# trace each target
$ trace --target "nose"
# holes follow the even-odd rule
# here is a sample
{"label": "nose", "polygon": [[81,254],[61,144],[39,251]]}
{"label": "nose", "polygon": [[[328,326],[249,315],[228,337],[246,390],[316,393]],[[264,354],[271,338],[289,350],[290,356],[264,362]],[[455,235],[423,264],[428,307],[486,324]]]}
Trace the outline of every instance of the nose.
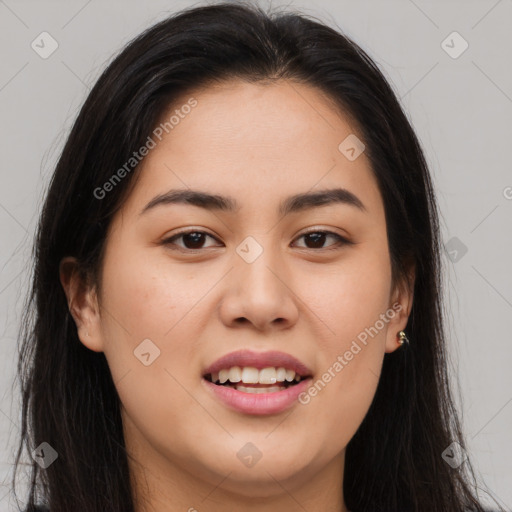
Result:
{"label": "nose", "polygon": [[228,274],[223,298],[219,307],[219,314],[224,324],[230,327],[237,327],[250,326],[260,331],[289,328],[297,322],[299,313],[298,305],[299,301],[290,270],[285,267],[283,258],[269,250],[263,250],[262,254],[252,263],[248,263],[234,253],[235,268]]}

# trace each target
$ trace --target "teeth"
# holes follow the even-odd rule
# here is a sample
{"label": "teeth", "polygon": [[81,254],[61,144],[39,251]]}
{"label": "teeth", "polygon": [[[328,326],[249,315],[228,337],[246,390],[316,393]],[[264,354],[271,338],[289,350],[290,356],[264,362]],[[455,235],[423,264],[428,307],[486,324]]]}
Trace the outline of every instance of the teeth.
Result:
{"label": "teeth", "polygon": [[241,382],[242,378],[242,370],[239,366],[230,368],[229,373],[229,381],[233,383]]}
{"label": "teeth", "polygon": [[295,372],[291,370],[286,370],[286,381],[291,382],[294,380],[295,376]]}
{"label": "teeth", "polygon": [[282,367],[280,367],[277,369],[276,376],[276,380],[279,382],[284,382],[286,378],[286,369]]}
{"label": "teeth", "polygon": [[[260,370],[253,367],[246,367],[242,368],[238,366],[223,369],[218,372],[211,374],[212,382],[217,383],[224,384],[228,381],[232,383],[255,384],[272,385],[272,384],[297,381],[301,381],[301,377],[292,370],[281,367],[267,367]],[[267,393],[269,388],[263,388]]]}
{"label": "teeth", "polygon": [[275,384],[276,382],[276,369],[272,367],[268,367],[261,370],[260,369],[259,376],[259,383],[264,384]]}
{"label": "teeth", "polygon": [[250,367],[244,367],[242,371],[242,382],[244,383],[248,383],[257,384],[259,381],[259,373],[260,373],[258,369]]}
{"label": "teeth", "polygon": [[236,390],[251,394],[269,393],[281,391],[287,388],[284,387],[286,386],[273,386],[262,388],[246,387],[238,383],[235,387]]}
{"label": "teeth", "polygon": [[221,384],[226,383],[229,378],[229,370],[223,369],[219,371],[219,380]]}

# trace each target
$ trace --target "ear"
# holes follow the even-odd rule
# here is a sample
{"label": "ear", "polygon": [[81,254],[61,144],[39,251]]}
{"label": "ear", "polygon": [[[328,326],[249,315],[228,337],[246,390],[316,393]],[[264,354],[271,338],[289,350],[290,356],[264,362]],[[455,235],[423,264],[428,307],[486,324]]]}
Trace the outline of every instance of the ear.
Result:
{"label": "ear", "polygon": [[389,321],[387,331],[385,352],[390,353],[401,347],[398,341],[398,332],[406,329],[407,324],[412,307],[414,295],[415,271],[415,266],[411,265],[406,276],[401,278],[392,291],[389,308],[396,313],[393,318]]}
{"label": "ear", "polygon": [[61,260],[59,268],[60,280],[68,301],[68,307],[77,327],[77,330],[80,341],[88,348],[96,352],[103,352],[103,345],[100,326],[101,326],[98,301],[95,288],[88,282],[89,280],[81,272],[76,258],[70,257],[66,257]]}

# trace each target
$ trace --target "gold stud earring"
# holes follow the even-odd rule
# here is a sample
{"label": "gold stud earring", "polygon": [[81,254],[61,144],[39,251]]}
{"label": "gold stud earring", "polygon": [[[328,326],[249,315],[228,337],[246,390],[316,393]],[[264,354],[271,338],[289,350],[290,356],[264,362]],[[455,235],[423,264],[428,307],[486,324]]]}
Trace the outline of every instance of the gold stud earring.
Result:
{"label": "gold stud earring", "polygon": [[409,344],[409,340],[406,335],[404,331],[399,331],[398,334],[399,337],[398,342],[400,345]]}

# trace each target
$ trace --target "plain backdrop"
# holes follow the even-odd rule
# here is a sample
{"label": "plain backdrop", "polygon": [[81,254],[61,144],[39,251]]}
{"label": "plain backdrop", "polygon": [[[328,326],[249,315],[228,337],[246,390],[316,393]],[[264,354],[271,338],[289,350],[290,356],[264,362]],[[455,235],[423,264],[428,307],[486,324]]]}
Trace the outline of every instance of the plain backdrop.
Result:
{"label": "plain backdrop", "polygon": [[[336,0],[298,0],[289,2],[273,1],[272,6],[289,6],[316,17],[355,39],[376,61],[393,86],[422,143],[434,178],[441,213],[445,271],[446,314],[451,356],[451,371],[456,388],[459,381],[462,397],[460,407],[469,448],[478,474],[506,508],[512,510],[512,371],[512,322],[512,170],[510,151],[512,144],[512,0],[445,1],[407,0],[386,1]],[[16,364],[17,338],[21,311],[28,284],[32,238],[46,185],[75,116],[95,80],[116,51],[145,28],[180,9],[199,4],[191,1],[40,1],[0,0],[0,110],[1,114],[0,209],[0,392],[0,511],[13,510],[10,488],[12,464],[20,424],[18,388],[12,388]],[[30,46],[46,31],[59,47],[45,59]]]}

